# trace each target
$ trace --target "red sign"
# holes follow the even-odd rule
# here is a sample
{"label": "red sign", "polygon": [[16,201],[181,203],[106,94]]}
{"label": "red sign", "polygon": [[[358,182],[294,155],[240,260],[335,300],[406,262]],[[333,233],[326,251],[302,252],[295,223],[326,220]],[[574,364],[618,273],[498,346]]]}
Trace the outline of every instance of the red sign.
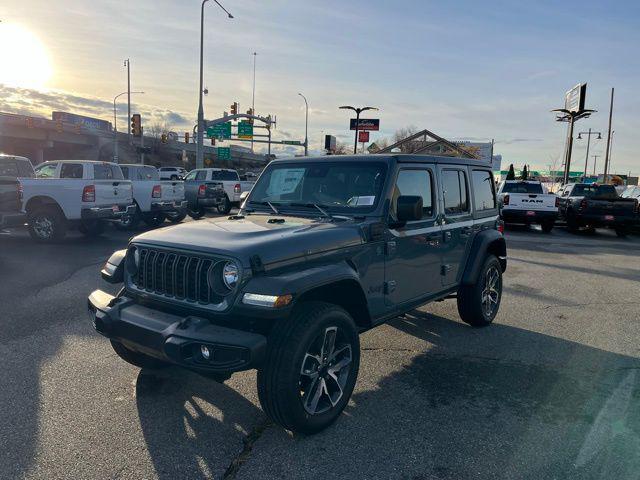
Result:
{"label": "red sign", "polygon": [[369,131],[359,131],[358,134],[358,141],[361,142],[366,143],[364,142],[369,142]]}

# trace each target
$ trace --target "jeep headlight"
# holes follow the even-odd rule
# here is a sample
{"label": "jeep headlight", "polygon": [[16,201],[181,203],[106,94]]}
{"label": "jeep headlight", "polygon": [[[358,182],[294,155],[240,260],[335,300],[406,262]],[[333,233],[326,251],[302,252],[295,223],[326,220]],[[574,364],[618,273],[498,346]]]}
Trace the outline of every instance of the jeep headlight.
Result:
{"label": "jeep headlight", "polygon": [[234,290],[238,284],[240,279],[240,270],[238,266],[233,262],[226,262],[222,270],[222,274],[224,285],[230,290]]}
{"label": "jeep headlight", "polygon": [[234,261],[219,261],[209,271],[207,276],[209,287],[218,295],[223,296],[227,295],[236,289],[239,284],[241,275],[240,267]]}

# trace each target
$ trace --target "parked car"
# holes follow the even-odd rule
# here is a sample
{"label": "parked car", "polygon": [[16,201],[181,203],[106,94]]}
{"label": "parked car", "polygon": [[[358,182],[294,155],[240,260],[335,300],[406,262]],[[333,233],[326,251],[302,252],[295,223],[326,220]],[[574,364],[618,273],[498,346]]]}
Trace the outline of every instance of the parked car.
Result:
{"label": "parked car", "polygon": [[348,402],[355,385],[360,362],[359,334],[430,301],[456,297],[460,318],[476,328],[490,325],[498,313],[507,258],[490,168],[474,160],[413,155],[366,155],[275,160],[269,164],[248,196],[242,211],[235,216],[184,223],[173,228],[150,231],[133,238],[126,249],[114,252],[101,272],[105,281],[124,285],[115,296],[96,289],[87,300],[96,331],[109,338],[115,353],[134,366],[158,368],[175,364],[222,382],[238,371],[257,368],[258,397],[267,415],[283,427],[298,432],[315,433],[335,421]]}
{"label": "parked car", "polygon": [[42,163],[35,168],[36,179],[19,179],[23,190],[23,207],[26,212],[30,236],[35,240],[41,242],[49,242],[61,239],[69,228],[77,228],[86,236],[95,236],[103,232],[106,221],[119,220],[125,214],[130,215],[136,210],[133,201],[131,181],[125,180],[119,166],[115,163],[78,160],[61,160]]}
{"label": "parked car", "polygon": [[180,167],[161,167],[158,169],[159,173],[159,178],[162,180],[180,180],[185,177],[187,172],[184,168]]}
{"label": "parked car", "polygon": [[203,170],[198,170],[188,173],[184,180],[185,196],[187,203],[187,214],[194,219],[201,219],[209,209],[215,209],[222,213],[225,209],[226,196],[222,182],[218,182],[206,181],[207,173]]}
{"label": "parked car", "polygon": [[539,224],[544,232],[548,233],[552,230],[558,216],[559,200],[557,196],[548,192],[542,183],[538,181],[506,180],[499,185],[498,194],[501,218],[508,224]]}
{"label": "parked car", "polygon": [[35,177],[34,169],[29,159],[24,157],[0,154],[0,229],[22,225],[26,222],[26,216],[22,210],[22,190],[19,182],[19,178],[31,178]]}
{"label": "parked car", "polygon": [[121,216],[120,228],[134,228],[141,220],[151,227],[156,227],[160,225],[168,218],[172,223],[178,223],[186,217],[187,204],[184,193],[184,182],[177,180],[169,180],[161,181],[157,169],[153,166],[137,164],[121,164],[120,167],[123,173],[124,178],[131,181],[133,190],[133,197],[136,208],[134,214]]}
{"label": "parked car", "polygon": [[[224,195],[221,202],[211,205],[216,207],[219,213],[228,214],[232,207],[239,207],[242,193],[246,191],[250,191],[255,182],[253,181],[241,181],[239,176],[236,170],[215,168],[194,169],[185,176],[185,186],[188,196],[192,196],[193,188],[194,184],[199,186],[202,182],[215,182],[221,184],[224,191]],[[196,211],[196,215],[201,211]]]}
{"label": "parked car", "polygon": [[622,237],[627,235],[630,229],[637,223],[638,209],[638,199],[620,197],[613,185],[585,184],[577,183],[568,185],[562,192],[560,199],[560,215],[565,219],[569,230],[575,232],[581,227],[596,228],[609,228],[614,229],[617,235]]}

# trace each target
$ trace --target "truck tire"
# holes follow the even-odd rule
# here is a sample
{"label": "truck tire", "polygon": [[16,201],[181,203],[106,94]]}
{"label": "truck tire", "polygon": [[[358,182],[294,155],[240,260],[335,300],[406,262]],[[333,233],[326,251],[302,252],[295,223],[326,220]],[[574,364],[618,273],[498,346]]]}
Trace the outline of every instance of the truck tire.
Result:
{"label": "truck tire", "polygon": [[259,400],[265,412],[274,422],[291,431],[310,434],[322,430],[335,421],[347,404],[356,383],[360,358],[360,348],[358,332],[351,316],[340,306],[316,301],[300,304],[289,318],[276,323],[270,335],[265,365],[258,370],[257,380]]}
{"label": "truck tire", "polygon": [[218,204],[216,208],[217,208],[218,213],[225,215],[227,215],[231,212],[232,205],[228,197],[225,194],[225,197],[222,203]]}
{"label": "truck tire", "polygon": [[550,233],[554,227],[555,221],[551,220],[546,220],[541,223],[541,228],[544,233]]}
{"label": "truck tire", "polygon": [[152,228],[156,228],[160,226],[165,220],[165,215],[162,213],[153,213],[151,214],[146,214],[142,217],[144,222],[148,227]]}
{"label": "truck tire", "polygon": [[187,215],[186,211],[178,212],[179,211],[176,211],[172,212],[167,212],[166,214],[166,218],[170,223],[175,224],[182,222],[186,217]]}
{"label": "truck tire", "polygon": [[623,238],[627,236],[629,232],[627,228],[625,227],[617,227],[616,229],[615,227],[615,232],[618,237]]}
{"label": "truck tire", "polygon": [[35,209],[28,214],[28,230],[31,237],[36,241],[42,243],[49,243],[57,241],[61,239],[65,236],[67,228],[67,223],[65,218],[61,211],[56,206],[43,206]]}
{"label": "truck tire", "polygon": [[205,215],[205,209],[201,207],[198,208],[193,210],[189,208],[187,208],[187,213],[192,219],[197,220],[201,218]]}
{"label": "truck tire", "polygon": [[493,255],[488,255],[486,259],[475,283],[468,285],[463,285],[459,288],[457,296],[457,303],[459,315],[464,322],[475,327],[483,327],[492,323],[499,309],[502,292],[502,268],[497,258]]}
{"label": "truck tire", "polygon": [[146,368],[157,369],[165,367],[169,365],[168,363],[162,361],[144,354],[131,350],[118,341],[112,340],[110,342],[115,353],[122,359],[130,364],[140,368]]}
{"label": "truck tire", "polygon": [[127,230],[132,230],[136,228],[140,221],[140,213],[139,209],[136,204],[135,212],[131,215],[123,215],[120,220],[115,222],[116,229],[124,231]]}
{"label": "truck tire", "polygon": [[105,222],[98,220],[92,220],[88,221],[84,221],[79,225],[78,230],[84,235],[88,237],[95,237],[99,236],[103,233],[105,228]]}

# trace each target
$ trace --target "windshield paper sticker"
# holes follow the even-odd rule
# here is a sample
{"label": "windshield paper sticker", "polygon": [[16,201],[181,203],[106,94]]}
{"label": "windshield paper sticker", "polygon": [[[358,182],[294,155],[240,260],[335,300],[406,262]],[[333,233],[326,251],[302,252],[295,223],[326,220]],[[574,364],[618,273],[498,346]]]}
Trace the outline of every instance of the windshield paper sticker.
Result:
{"label": "windshield paper sticker", "polygon": [[375,200],[375,196],[355,196],[357,197],[353,197],[348,201],[348,205],[352,207],[361,206],[371,206],[373,205]]}
{"label": "windshield paper sticker", "polygon": [[292,193],[295,191],[304,175],[306,169],[302,168],[296,169],[277,169],[272,172],[269,186],[266,192],[269,196],[277,195],[279,196]]}

